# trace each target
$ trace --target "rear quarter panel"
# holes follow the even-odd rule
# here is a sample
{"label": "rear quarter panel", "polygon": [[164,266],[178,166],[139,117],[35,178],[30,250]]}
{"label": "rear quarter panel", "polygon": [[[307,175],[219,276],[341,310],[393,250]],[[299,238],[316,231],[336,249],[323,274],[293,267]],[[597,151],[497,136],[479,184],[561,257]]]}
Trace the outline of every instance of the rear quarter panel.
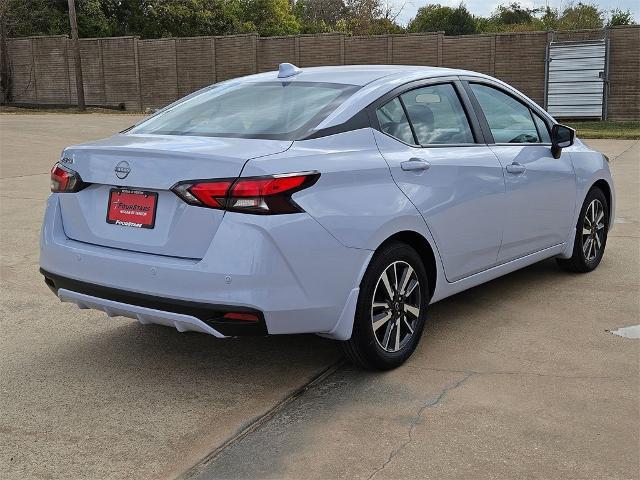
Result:
{"label": "rear quarter panel", "polygon": [[278,155],[250,160],[243,171],[242,176],[250,176],[318,170],[321,174],[317,183],[310,188],[294,194],[293,199],[341,243],[347,247],[374,250],[391,235],[404,230],[416,231],[432,242],[426,224],[415,207],[394,183],[387,164],[377,149],[371,128],[357,130],[315,139],[295,142],[289,150]]}

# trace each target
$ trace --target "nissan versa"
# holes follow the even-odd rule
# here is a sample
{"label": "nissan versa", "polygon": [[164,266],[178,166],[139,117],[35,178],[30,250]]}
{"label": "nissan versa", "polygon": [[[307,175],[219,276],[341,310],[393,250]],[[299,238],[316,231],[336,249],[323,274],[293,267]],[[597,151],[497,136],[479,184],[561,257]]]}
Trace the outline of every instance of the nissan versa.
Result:
{"label": "nissan versa", "polygon": [[429,304],[548,257],[555,257],[562,268],[575,272],[590,272],[601,262],[616,200],[606,157],[576,139],[573,130],[554,121],[544,110],[511,86],[485,75],[461,70],[406,66],[359,66],[304,68],[282,63],[280,70],[222,82],[194,93],[111,138],[66,148],[51,171],[51,187],[41,237],[41,273],[60,300],[107,313],[219,337],[311,332],[340,341],[348,358],[365,368],[386,369],[398,366],[412,354],[422,334]]}

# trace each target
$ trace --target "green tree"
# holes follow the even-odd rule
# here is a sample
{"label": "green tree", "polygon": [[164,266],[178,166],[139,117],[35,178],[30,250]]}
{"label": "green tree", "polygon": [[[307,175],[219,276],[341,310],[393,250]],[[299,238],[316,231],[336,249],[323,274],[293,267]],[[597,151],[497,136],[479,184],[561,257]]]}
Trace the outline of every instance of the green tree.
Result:
{"label": "green tree", "polygon": [[291,6],[288,0],[240,0],[235,10],[237,17],[252,30],[262,36],[291,35],[299,33],[301,29],[300,23],[293,13]]}
{"label": "green tree", "polygon": [[345,0],[345,11],[343,16],[335,23],[335,30],[351,35],[368,35],[391,34],[403,33],[406,30],[395,21],[401,10],[398,10],[391,6],[382,4],[381,0]]}
{"label": "green tree", "polygon": [[7,36],[57,35],[69,33],[69,25],[66,0],[0,0],[0,20]]}
{"label": "green tree", "polygon": [[611,26],[634,25],[635,23],[633,16],[629,10],[625,10],[615,9],[611,11],[611,15],[608,21],[607,25]]}
{"label": "green tree", "polygon": [[[46,35],[62,35],[70,33],[67,0],[0,0],[0,5],[5,13],[5,17],[8,24],[13,24],[8,35],[23,36]],[[81,37],[97,37],[114,35],[114,25],[107,16],[105,6],[108,2],[117,3],[117,0],[77,0],[76,5],[79,33]]]}
{"label": "green tree", "polygon": [[536,10],[527,8],[516,2],[506,5],[499,5],[494,13],[493,18],[498,22],[504,25],[525,24],[532,23],[535,19]]}
{"label": "green tree", "polygon": [[384,9],[380,0],[346,0],[347,17],[351,19],[357,19],[363,21],[368,21],[380,18],[382,18],[384,13]]}
{"label": "green tree", "polygon": [[348,35],[359,35],[363,36],[370,35],[399,34],[404,33],[405,29],[399,25],[391,18],[381,18],[367,19],[353,18],[346,20],[341,20],[337,25],[337,30]]}
{"label": "green tree", "polygon": [[545,31],[554,30],[558,28],[560,14],[558,9],[547,7],[541,11],[540,19],[541,27],[540,29]]}
{"label": "green tree", "polygon": [[336,26],[340,20],[346,16],[348,10],[343,0],[299,0],[295,3],[294,10],[294,14],[298,19],[301,24],[301,29],[302,33],[321,33],[336,30]]}
{"label": "green tree", "polygon": [[427,32],[444,31],[446,35],[453,35],[472,34],[477,32],[476,23],[474,18],[462,2],[458,7],[454,8],[440,5],[441,4],[430,4],[420,8],[417,13],[415,18],[411,20],[408,26],[408,31],[413,32]]}
{"label": "green tree", "polygon": [[593,29],[601,29],[604,25],[604,13],[594,4],[587,4],[580,2],[576,4],[571,4],[563,10],[558,21],[557,29],[562,30]]}
{"label": "green tree", "polygon": [[238,21],[231,4],[224,0],[157,0],[152,2],[148,1],[141,11],[142,15],[134,32],[146,38],[209,35],[218,35],[235,33],[238,28]]}
{"label": "green tree", "polygon": [[[115,31],[115,26],[107,16],[103,7],[109,0],[77,0],[76,6],[77,10],[77,19],[79,36],[87,38],[94,37],[102,37],[113,36]],[[66,17],[66,5],[64,11]]]}
{"label": "green tree", "polygon": [[[80,37],[100,37],[122,35],[134,35],[149,38],[231,34],[235,33],[256,32],[262,36],[338,31],[353,35],[401,33],[406,30],[395,22],[399,12],[392,10],[384,0],[298,0],[293,7],[288,0],[76,0]],[[412,32],[444,31],[448,35],[454,35],[503,31],[597,29],[606,24],[610,26],[634,24],[634,20],[630,12],[617,9],[607,13],[590,3],[569,4],[562,12],[553,8],[531,9],[515,0],[498,6],[490,17],[474,17],[462,2],[457,8],[430,4],[419,9],[415,18],[409,23],[408,30]],[[67,0],[0,0],[0,22],[5,36],[52,35],[69,34]]]}
{"label": "green tree", "polygon": [[480,17],[476,18],[476,26],[479,32],[483,32],[528,31],[539,30],[543,29],[541,20],[536,16],[542,11],[538,9],[532,9],[522,6],[520,3],[515,2],[505,5],[499,5],[490,17]]}

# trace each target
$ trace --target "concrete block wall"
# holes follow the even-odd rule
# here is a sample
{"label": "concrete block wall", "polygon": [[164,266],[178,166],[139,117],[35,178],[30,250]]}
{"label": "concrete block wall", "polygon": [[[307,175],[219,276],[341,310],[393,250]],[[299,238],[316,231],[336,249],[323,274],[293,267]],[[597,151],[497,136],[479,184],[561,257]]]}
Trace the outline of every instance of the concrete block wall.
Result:
{"label": "concrete block wall", "polygon": [[390,43],[388,51],[390,59],[388,63],[400,65],[411,65],[438,66],[442,65],[441,52],[443,33],[435,33],[431,34],[420,34],[398,35],[387,36]]}
{"label": "concrete block wall", "polygon": [[66,45],[64,37],[37,37],[32,40],[35,70],[34,71],[35,88],[37,93],[38,100],[47,103],[53,103],[60,97],[65,104],[70,102],[68,62],[66,57],[67,53],[66,49]]}
{"label": "concrete block wall", "polygon": [[[88,104],[102,105],[106,104],[104,76],[102,57],[101,39],[82,39],[80,43],[81,56],[83,71],[83,77],[85,100]],[[68,64],[69,79],[68,83],[70,95],[70,103],[77,103],[75,76],[75,69],[73,53],[71,49],[67,49],[66,55]]]}
{"label": "concrete block wall", "polygon": [[494,75],[495,61],[496,35],[463,35],[465,36],[443,37],[443,61],[441,65],[452,68],[458,68],[480,72],[490,75]]}
{"label": "concrete block wall", "polygon": [[261,72],[277,70],[279,63],[286,62],[295,64],[299,64],[299,58],[297,45],[298,41],[298,37],[288,36],[286,37],[272,37],[258,38],[257,45],[257,71]]}
{"label": "concrete block wall", "polygon": [[137,41],[137,47],[142,106],[147,107],[158,108],[173,102],[178,98],[178,82],[176,48],[176,41],[172,39],[151,40]]}
{"label": "concrete block wall", "polygon": [[120,37],[118,38],[107,38],[101,39],[102,66],[104,75],[104,96],[106,105],[117,105],[124,103],[126,110],[142,110],[142,105],[140,91],[139,65],[137,47],[137,39],[133,37]]}
{"label": "concrete block wall", "polygon": [[[235,77],[277,69],[279,62],[290,62],[302,67],[357,64],[398,64],[443,66],[477,71],[495,76],[515,86],[540,104],[544,104],[545,54],[548,41],[588,40],[602,37],[602,31],[586,30],[569,32],[523,32],[447,37],[440,33],[345,37],[342,33],[261,38],[254,34],[212,37],[174,38],[143,40],[133,37],[82,39],[81,46],[86,100],[89,105],[123,105],[130,111],[161,107],[204,86]],[[8,39],[7,45],[13,77],[13,102],[19,104],[73,104],[76,100],[73,58],[69,40],[63,36]],[[610,52],[609,118],[615,120],[640,120],[640,26],[609,28]]]}
{"label": "concrete block wall", "polygon": [[216,82],[215,49],[215,38],[211,37],[196,37],[192,38],[175,38],[177,77],[177,92],[179,98],[199,89],[212,84]]}
{"label": "concrete block wall", "polygon": [[599,40],[603,38],[602,30],[575,30],[573,31],[567,31],[553,32],[551,35],[552,40],[557,42],[574,41],[580,41]]}
{"label": "concrete block wall", "polygon": [[609,32],[610,45],[609,68],[609,85],[608,118],[612,120],[640,120],[640,26],[623,28],[612,28]]}
{"label": "concrete block wall", "polygon": [[344,57],[344,35],[338,34],[322,34],[318,35],[301,35],[296,37],[298,41],[299,61],[298,66],[303,67],[338,65],[345,64]]}
{"label": "concrete block wall", "polygon": [[220,81],[241,76],[257,73],[257,35],[253,34],[247,35],[239,35],[215,37],[216,81]]}
{"label": "concrete block wall", "polygon": [[495,53],[494,76],[512,85],[524,93],[540,105],[544,105],[545,61],[546,49],[549,35],[545,32],[532,32],[530,33],[506,34],[499,34],[495,36]]}
{"label": "concrete block wall", "polygon": [[344,37],[345,50],[344,63],[348,65],[369,64],[386,64],[390,63],[388,51],[388,36],[384,35],[380,36],[362,36]]}

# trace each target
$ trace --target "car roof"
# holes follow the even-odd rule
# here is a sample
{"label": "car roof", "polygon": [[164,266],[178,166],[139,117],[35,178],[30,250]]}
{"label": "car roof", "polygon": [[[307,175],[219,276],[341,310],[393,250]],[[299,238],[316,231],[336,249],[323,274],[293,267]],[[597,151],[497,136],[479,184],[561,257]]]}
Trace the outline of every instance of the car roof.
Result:
{"label": "car roof", "polygon": [[[300,73],[286,78],[286,81],[295,82],[323,82],[363,86],[385,77],[408,75],[413,76],[417,74],[424,78],[455,75],[479,75],[475,72],[440,67],[403,65],[348,65],[344,66],[302,67]],[[279,71],[271,71],[236,79],[236,81],[248,82],[282,80],[277,77]]]}

